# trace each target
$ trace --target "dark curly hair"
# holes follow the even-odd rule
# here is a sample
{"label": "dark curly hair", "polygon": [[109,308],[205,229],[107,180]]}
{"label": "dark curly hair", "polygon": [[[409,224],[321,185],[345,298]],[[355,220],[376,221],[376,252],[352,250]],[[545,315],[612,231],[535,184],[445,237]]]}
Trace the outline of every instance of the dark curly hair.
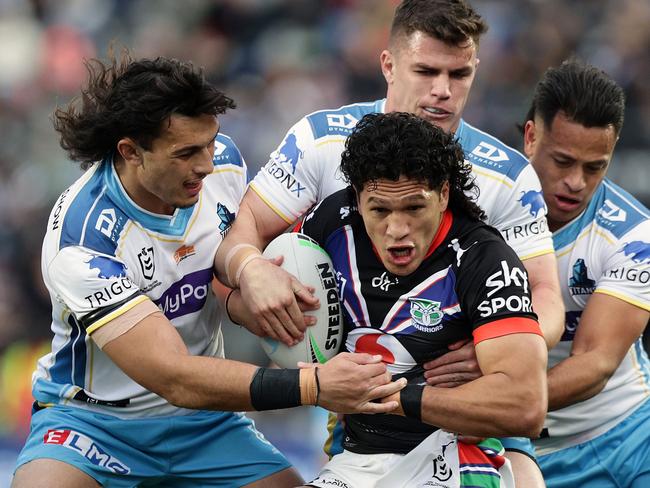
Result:
{"label": "dark curly hair", "polygon": [[390,37],[392,42],[403,36],[408,37],[416,31],[422,32],[449,45],[456,46],[464,45],[471,38],[475,45],[479,45],[480,38],[488,29],[488,25],[474,9],[465,0],[404,0],[396,9],[395,16],[392,24]]}
{"label": "dark curly hair", "polygon": [[381,179],[396,181],[402,176],[428,184],[429,188],[438,192],[442,189],[443,182],[448,181],[450,186],[449,207],[453,212],[462,213],[475,220],[485,220],[485,213],[469,195],[478,196],[478,189],[471,174],[471,166],[465,162],[462,148],[452,135],[416,116],[409,113],[393,112],[385,114],[369,114],[363,117],[347,140],[341,160],[341,170],[345,179],[357,193],[361,192],[368,183],[372,184]]}
{"label": "dark curly hair", "polygon": [[130,137],[146,150],[150,150],[153,140],[160,136],[166,122],[173,113],[191,117],[207,114],[212,115],[222,114],[229,108],[235,108],[234,101],[206,81],[201,69],[195,68],[192,64],[166,58],[144,59],[134,60],[125,49],[118,60],[110,53],[108,64],[94,58],[85,62],[89,78],[79,97],[73,100],[65,109],[57,108],[53,116],[54,129],[60,134],[60,144],[72,160],[79,161],[83,169],[113,153],[120,138]]}

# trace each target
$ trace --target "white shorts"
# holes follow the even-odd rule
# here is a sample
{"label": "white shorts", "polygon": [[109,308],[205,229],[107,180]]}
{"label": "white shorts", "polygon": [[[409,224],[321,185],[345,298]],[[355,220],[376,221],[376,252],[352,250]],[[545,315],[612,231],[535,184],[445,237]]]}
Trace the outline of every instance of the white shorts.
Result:
{"label": "white shorts", "polygon": [[495,439],[489,439],[477,445],[458,443],[455,435],[439,430],[432,434],[408,454],[359,454],[344,450],[341,454],[336,455],[323,468],[316,479],[306,485],[321,488],[408,488],[431,487],[441,488],[484,487],[514,488],[514,481],[509,461],[503,456],[504,452],[500,442]]}

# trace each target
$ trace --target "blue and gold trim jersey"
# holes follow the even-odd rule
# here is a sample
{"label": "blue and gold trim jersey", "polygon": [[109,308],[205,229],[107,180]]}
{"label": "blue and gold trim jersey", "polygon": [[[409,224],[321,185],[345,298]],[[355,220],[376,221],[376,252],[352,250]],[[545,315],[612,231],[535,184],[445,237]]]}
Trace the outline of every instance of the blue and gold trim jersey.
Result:
{"label": "blue and gold trim jersey", "polygon": [[[385,99],[372,102],[347,105],[337,109],[317,111],[303,118],[291,127],[279,147],[271,154],[268,162],[253,179],[250,187],[288,224],[293,223],[319,201],[346,186],[339,171],[340,159],[346,139],[361,118],[368,113],[382,113],[385,109]],[[533,169],[524,156],[490,135],[477,129],[462,120],[455,133],[465,153],[466,160],[471,163],[476,182],[480,190],[477,201],[488,217],[487,223],[497,228],[522,260],[553,252],[553,244],[546,220],[546,207],[542,196],[540,183]]]}
{"label": "blue and gold trim jersey", "polygon": [[213,173],[204,178],[198,202],[193,207],[176,209],[173,215],[158,215],[139,207],[124,190],[110,158],[96,163],[59,197],[50,215],[42,253],[42,275],[52,299],[52,352],[40,359],[33,377],[33,394],[39,405],[68,404],[121,417],[171,415],[185,412],[146,390],[124,374],[92,340],[92,334],[139,303],[148,300],[156,304],[178,331],[191,354],[223,357],[220,323],[224,316],[211,289],[215,253],[233,221],[247,184],[246,165],[233,140],[219,133],[215,144]]}
{"label": "blue and gold trim jersey", "polygon": [[[549,368],[570,356],[573,339],[580,325],[580,317],[590,297],[596,292],[610,295],[650,312],[650,212],[632,196],[606,178],[597,189],[588,206],[580,215],[553,234],[563,298],[566,310],[565,330],[559,344],[549,352]],[[621,363],[602,391],[593,397],[573,405],[548,413],[545,425],[549,436],[534,442],[538,453],[542,455],[590,440],[610,429],[650,398],[650,366],[640,338],[631,347]]]}

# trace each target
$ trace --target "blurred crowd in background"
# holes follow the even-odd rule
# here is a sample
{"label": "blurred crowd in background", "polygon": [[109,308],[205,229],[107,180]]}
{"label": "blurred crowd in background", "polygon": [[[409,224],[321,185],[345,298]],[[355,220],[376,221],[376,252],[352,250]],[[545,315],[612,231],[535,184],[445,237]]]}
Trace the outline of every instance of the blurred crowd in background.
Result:
{"label": "blurred crowd in background", "polygon": [[[67,104],[87,77],[82,60],[94,57],[106,58],[109,45],[129,48],[136,57],[171,56],[203,66],[206,76],[237,102],[238,108],[221,118],[222,130],[237,142],[253,176],[293,123],[311,111],[384,97],[386,87],[379,68],[379,54],[386,45],[395,0],[0,0],[0,315],[0,471],[4,454],[21,443],[29,421],[30,388],[29,380],[36,358],[49,346],[50,303],[40,277],[40,250],[48,213],[57,196],[81,173],[60,148],[50,118],[55,106]],[[574,54],[602,68],[624,87],[628,99],[626,119],[609,176],[649,205],[650,195],[650,2],[635,0],[475,0],[471,2],[491,26],[480,45],[480,66],[464,119],[520,150],[522,141],[516,125],[525,115],[535,83],[545,69]],[[234,357],[262,361],[256,343],[229,331],[232,339],[225,344]]]}

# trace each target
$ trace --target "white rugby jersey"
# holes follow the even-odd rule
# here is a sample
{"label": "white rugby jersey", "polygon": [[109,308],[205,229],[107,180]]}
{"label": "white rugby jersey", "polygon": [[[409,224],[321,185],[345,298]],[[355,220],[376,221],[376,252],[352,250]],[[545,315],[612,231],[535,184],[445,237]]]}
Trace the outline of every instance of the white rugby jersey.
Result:
{"label": "white rugby jersey", "polygon": [[[646,310],[650,310],[650,212],[632,196],[608,180],[604,180],[595,193],[589,205],[581,215],[553,234],[566,313],[565,331],[560,343],[549,352],[549,368],[569,357],[573,339],[583,310],[593,293],[602,293],[613,296]],[[548,436],[534,442],[540,455],[588,441],[613,427],[650,398],[650,366],[640,338],[631,347],[618,368],[600,393],[585,401],[548,413],[545,426]]]}
{"label": "white rugby jersey", "polygon": [[163,398],[146,390],[128,377],[97,346],[91,338],[92,332],[147,298],[155,302],[179,332],[191,354],[224,357],[220,324],[224,314],[211,289],[214,257],[218,246],[231,225],[246,187],[246,166],[239,151],[229,137],[219,134],[215,144],[214,171],[204,179],[198,202],[190,208],[178,209],[170,216],[154,214],[141,208],[132,201],[121,184],[110,158],[95,164],[59,197],[50,215],[42,253],[42,273],[53,302],[52,329],[54,335],[51,352],[40,359],[33,377],[33,396],[40,405],[65,404],[122,417],[174,415],[188,412],[170,404]]}
{"label": "white rugby jersey", "polygon": [[[337,109],[317,111],[303,118],[290,129],[283,141],[251,183],[251,188],[282,218],[290,225],[316,203],[346,186],[339,171],[340,159],[346,139],[361,118],[368,113],[384,113],[385,99],[373,102],[352,104]],[[487,215],[487,223],[497,228],[522,260],[554,251],[546,220],[546,207],[542,196],[540,182],[532,167],[524,156],[495,138],[462,121],[455,133],[465,153],[466,160],[471,164],[480,192],[477,202]]]}

